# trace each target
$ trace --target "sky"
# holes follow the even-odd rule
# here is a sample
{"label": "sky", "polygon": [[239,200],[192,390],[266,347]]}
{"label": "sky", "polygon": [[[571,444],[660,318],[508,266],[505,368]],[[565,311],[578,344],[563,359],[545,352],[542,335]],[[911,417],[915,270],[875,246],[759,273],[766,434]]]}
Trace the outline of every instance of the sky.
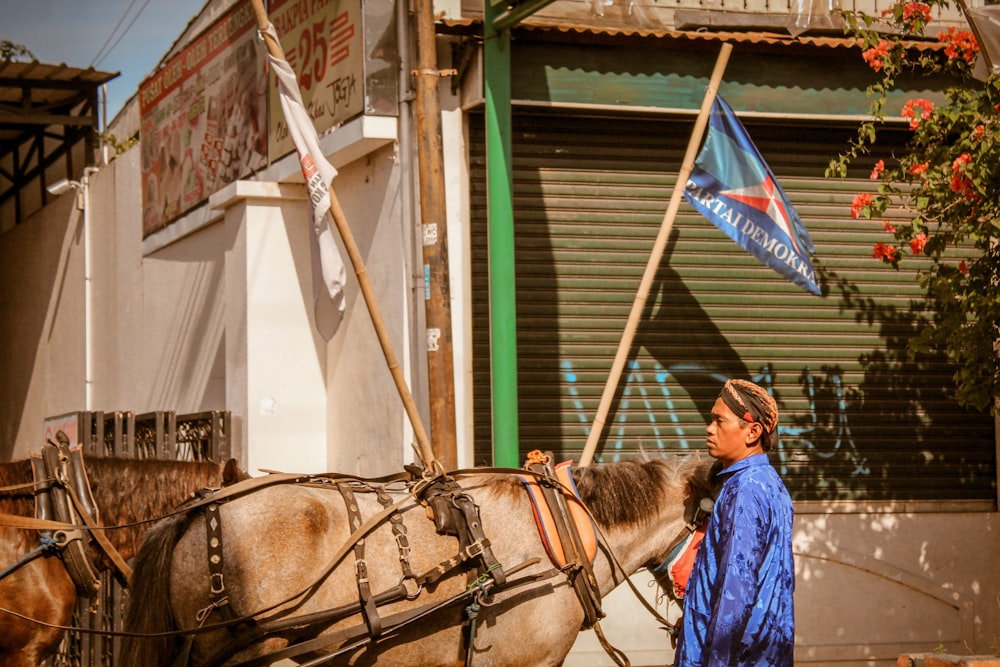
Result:
{"label": "sky", "polygon": [[37,61],[85,69],[92,66],[98,71],[121,74],[107,83],[107,119],[112,119],[126,102],[137,90],[142,80],[151,73],[189,23],[206,4],[206,0],[0,0],[0,38],[26,47]]}

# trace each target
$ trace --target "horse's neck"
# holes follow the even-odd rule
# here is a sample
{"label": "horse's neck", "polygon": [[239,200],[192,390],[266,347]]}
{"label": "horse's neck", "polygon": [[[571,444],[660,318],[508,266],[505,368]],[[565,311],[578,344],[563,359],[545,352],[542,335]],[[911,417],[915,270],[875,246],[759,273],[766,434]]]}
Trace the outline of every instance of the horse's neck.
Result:
{"label": "horse's neck", "polygon": [[[641,525],[610,527],[604,530],[605,539],[618,562],[618,566],[630,576],[641,570],[645,566],[656,563],[664,557],[664,547],[674,540],[684,526],[682,506],[675,511],[663,511],[655,512],[649,523]],[[605,577],[601,578],[603,588],[606,581],[610,584],[606,593],[620,581],[620,577],[613,582],[609,571],[604,571]],[[605,562],[604,567],[611,567]]]}
{"label": "horse's neck", "polygon": [[[645,565],[654,564],[663,558],[665,549],[677,536],[684,524],[684,504],[687,491],[683,475],[670,474],[659,468],[648,469],[643,466],[666,464],[632,464],[614,468],[619,464],[608,464],[608,469],[591,471],[589,480],[580,489],[586,493],[584,499],[594,512],[606,541],[621,569],[630,575],[638,571]],[[602,557],[597,569],[602,588],[613,588],[621,577],[611,577],[611,565]]]}

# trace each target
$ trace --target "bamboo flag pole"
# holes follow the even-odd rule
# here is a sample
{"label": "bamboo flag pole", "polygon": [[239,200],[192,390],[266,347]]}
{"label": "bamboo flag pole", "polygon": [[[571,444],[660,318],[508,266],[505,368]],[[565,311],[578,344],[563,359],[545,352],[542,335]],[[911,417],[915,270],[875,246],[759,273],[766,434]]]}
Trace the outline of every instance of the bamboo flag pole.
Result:
{"label": "bamboo flag pole", "polygon": [[675,186],[633,304],[592,426],[578,466],[589,467],[598,442],[603,432],[608,411],[618,384],[654,278],[662,257],[692,169],[732,48],[727,42],[722,47],[710,79],[677,179]]}
{"label": "bamboo flag pole", "polygon": [[[443,472],[439,463],[435,458],[415,403],[396,358],[369,279],[366,267],[335,192],[331,186],[329,190],[330,204],[330,212],[352,263],[363,296],[389,369],[413,428],[418,447],[417,452],[425,468],[437,472]],[[282,46],[267,32],[270,22],[262,0],[252,0],[260,32],[272,57],[286,61]],[[311,131],[315,132],[315,128],[310,125]]]}

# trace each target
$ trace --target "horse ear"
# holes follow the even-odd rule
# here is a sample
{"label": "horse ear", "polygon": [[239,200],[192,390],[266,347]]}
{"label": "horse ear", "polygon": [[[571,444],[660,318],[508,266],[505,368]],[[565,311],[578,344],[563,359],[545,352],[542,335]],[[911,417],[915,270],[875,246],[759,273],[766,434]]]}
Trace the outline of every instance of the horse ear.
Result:
{"label": "horse ear", "polygon": [[239,468],[236,459],[230,458],[226,463],[223,469],[222,478],[223,476],[222,486],[229,486],[250,478],[249,474]]}
{"label": "horse ear", "polygon": [[684,508],[684,521],[691,521],[695,519],[703,499],[715,500],[721,487],[721,482],[716,475],[722,468],[721,462],[699,459],[695,461],[693,472],[686,477]]}
{"label": "horse ear", "polygon": [[722,462],[715,460],[699,460],[696,465],[695,473],[687,478],[687,495],[694,498],[696,503],[702,497],[716,498],[722,483],[716,475],[722,468]]}

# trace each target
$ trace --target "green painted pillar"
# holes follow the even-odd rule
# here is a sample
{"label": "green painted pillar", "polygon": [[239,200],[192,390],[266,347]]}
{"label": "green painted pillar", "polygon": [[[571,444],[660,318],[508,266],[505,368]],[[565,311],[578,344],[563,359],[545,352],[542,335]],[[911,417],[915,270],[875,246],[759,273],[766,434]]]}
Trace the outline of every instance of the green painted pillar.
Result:
{"label": "green painted pillar", "polygon": [[489,0],[484,0],[485,22],[484,65],[485,81],[489,272],[493,466],[519,467],[516,318],[513,200],[510,52],[510,34],[508,29],[497,31],[492,27],[499,10],[507,9],[503,1],[494,7]]}

